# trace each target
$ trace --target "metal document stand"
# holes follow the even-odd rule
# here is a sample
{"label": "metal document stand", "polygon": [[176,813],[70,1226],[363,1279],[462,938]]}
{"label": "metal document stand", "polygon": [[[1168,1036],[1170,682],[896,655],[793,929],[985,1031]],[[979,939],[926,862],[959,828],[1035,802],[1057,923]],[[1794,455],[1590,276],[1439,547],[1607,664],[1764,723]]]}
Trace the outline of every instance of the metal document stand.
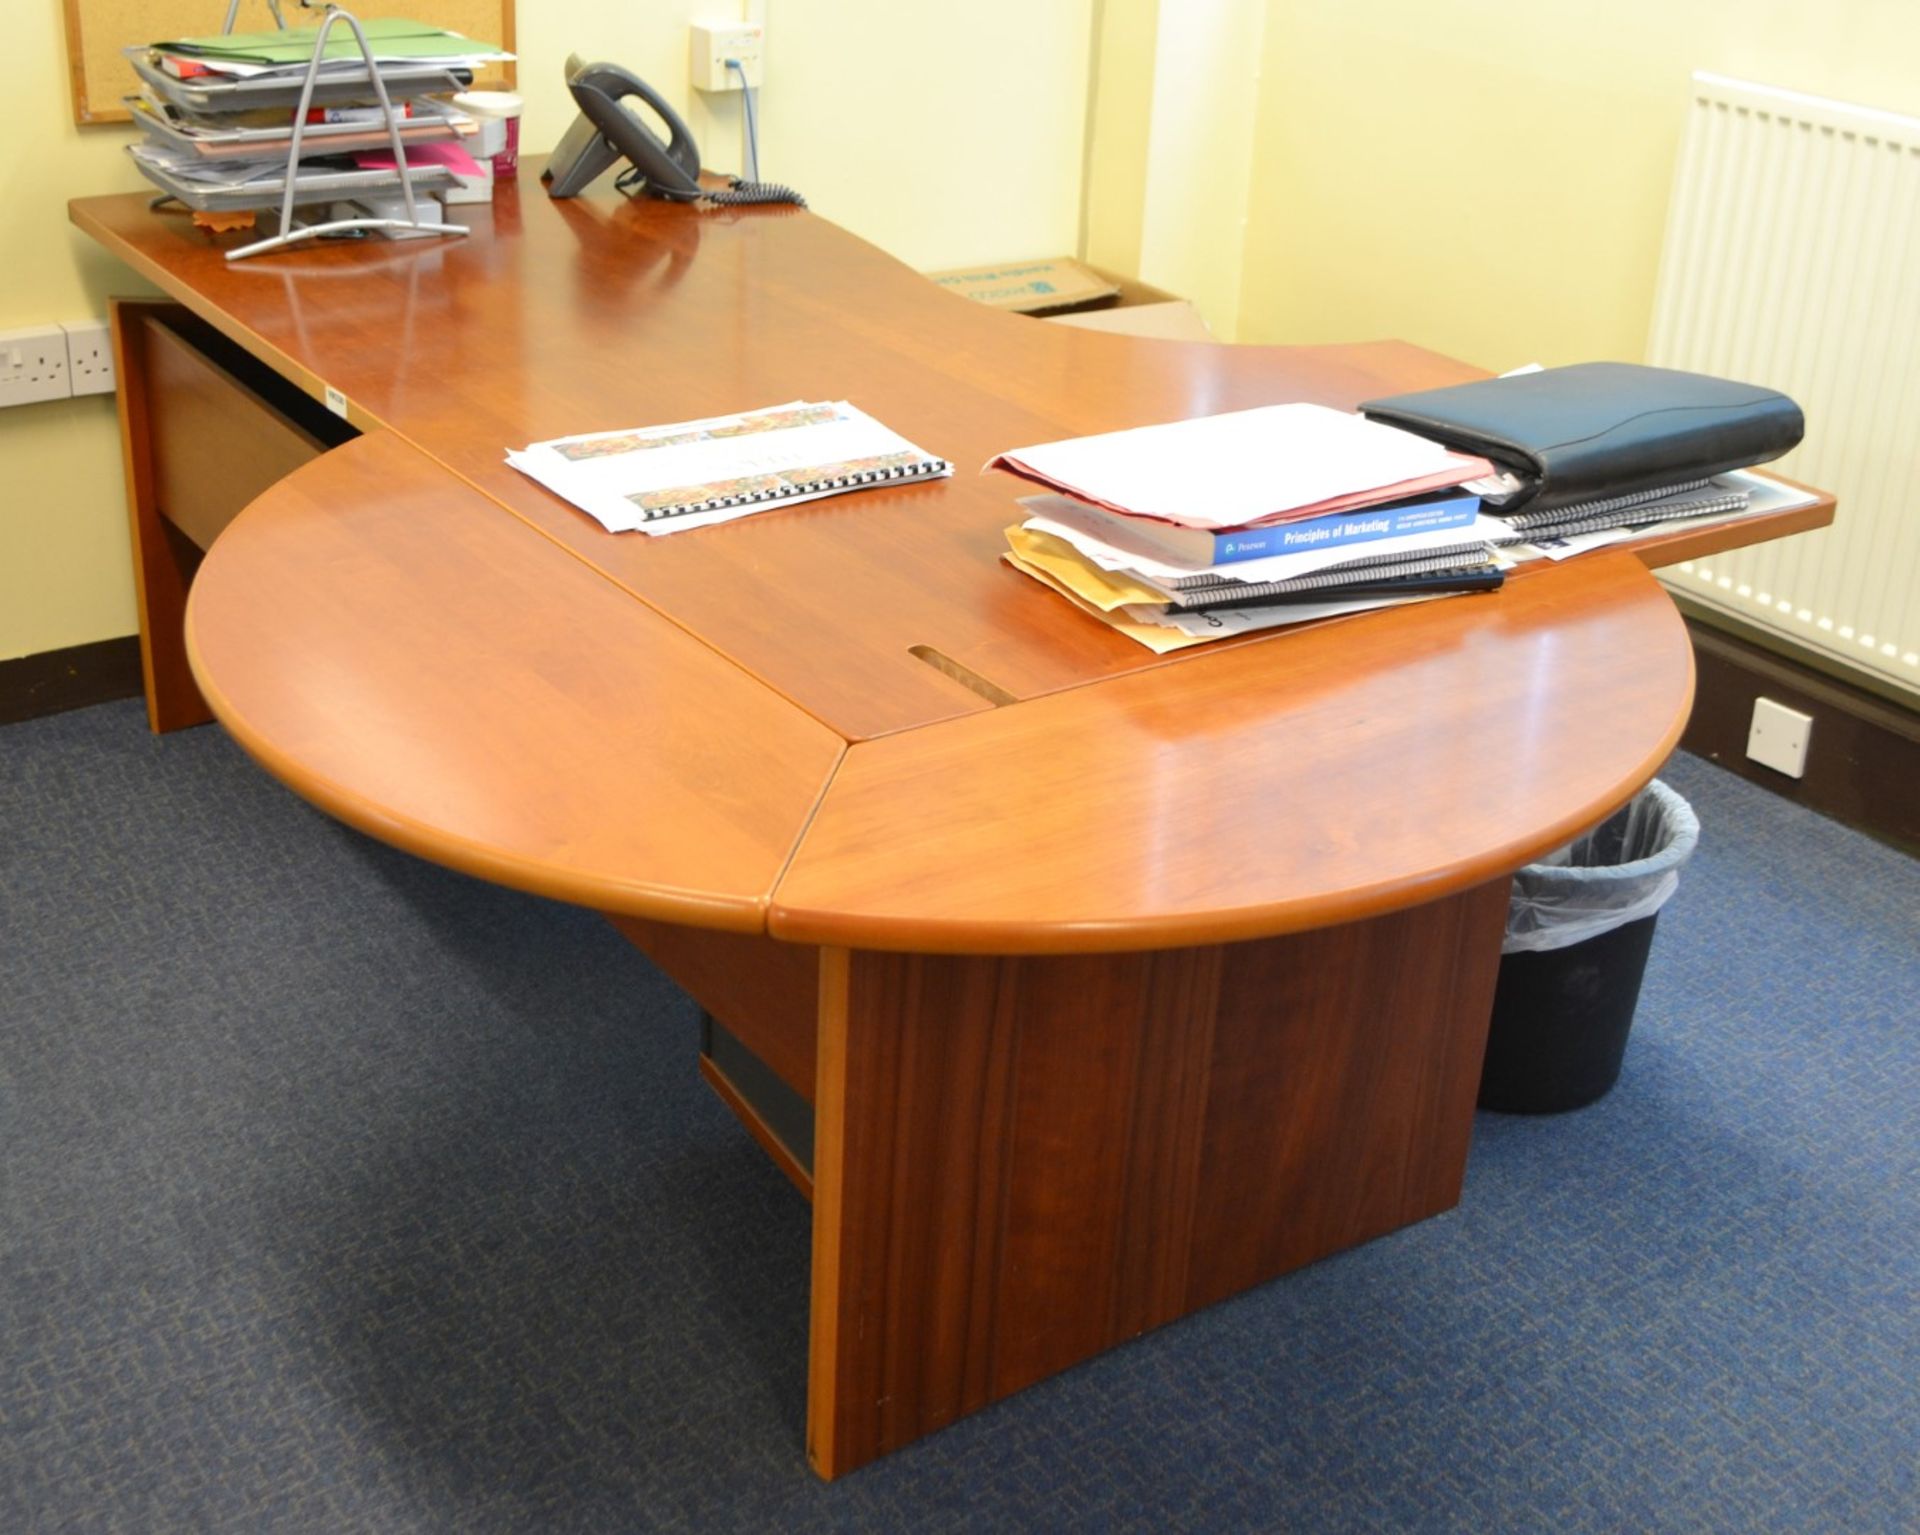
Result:
{"label": "metal document stand", "polygon": [[[222,30],[222,34],[230,34],[234,31],[241,0],[230,0]],[[286,30],[286,24],[281,9],[280,0],[266,0],[277,30]]]}
{"label": "metal document stand", "polygon": [[[279,233],[227,252],[226,259],[232,262],[314,238],[358,232],[408,232],[424,234],[466,235],[467,227],[421,216],[407,162],[398,120],[366,34],[356,16],[336,5],[328,4],[316,37],[313,54],[295,110],[280,215]],[[395,161],[395,171],[406,211],[405,219],[366,216],[303,226],[293,225],[300,155],[306,119],[323,65],[326,43],[334,22],[344,20],[352,30],[379,104]],[[229,11],[229,26],[237,6],[236,0]]]}

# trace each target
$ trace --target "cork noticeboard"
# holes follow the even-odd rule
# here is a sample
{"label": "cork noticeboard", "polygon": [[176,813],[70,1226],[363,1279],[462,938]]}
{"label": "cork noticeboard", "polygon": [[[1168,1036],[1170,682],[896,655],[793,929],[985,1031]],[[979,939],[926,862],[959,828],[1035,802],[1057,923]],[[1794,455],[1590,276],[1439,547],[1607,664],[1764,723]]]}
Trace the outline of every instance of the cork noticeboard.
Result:
{"label": "cork noticeboard", "polygon": [[[218,33],[226,17],[228,0],[63,0],[69,69],[75,121],[81,124],[130,121],[121,99],[138,89],[138,83],[121,50],[160,39]],[[401,16],[443,27],[512,52],[514,48],[514,0],[354,0],[352,12],[362,18]],[[268,30],[274,25],[267,0],[242,0],[235,28],[242,31]],[[474,89],[512,88],[516,78],[510,62],[476,73]],[[280,0],[281,13],[290,27],[319,25],[323,12],[302,8],[298,0]]]}

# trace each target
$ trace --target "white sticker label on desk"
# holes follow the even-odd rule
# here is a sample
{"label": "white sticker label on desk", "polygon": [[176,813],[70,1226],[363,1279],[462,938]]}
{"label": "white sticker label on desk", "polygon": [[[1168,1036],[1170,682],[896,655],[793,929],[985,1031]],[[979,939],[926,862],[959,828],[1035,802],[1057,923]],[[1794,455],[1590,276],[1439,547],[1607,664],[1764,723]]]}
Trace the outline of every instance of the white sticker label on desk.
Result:
{"label": "white sticker label on desk", "polygon": [[330,411],[343,419],[348,419],[348,403],[344,393],[328,384],[325,388],[325,404]]}

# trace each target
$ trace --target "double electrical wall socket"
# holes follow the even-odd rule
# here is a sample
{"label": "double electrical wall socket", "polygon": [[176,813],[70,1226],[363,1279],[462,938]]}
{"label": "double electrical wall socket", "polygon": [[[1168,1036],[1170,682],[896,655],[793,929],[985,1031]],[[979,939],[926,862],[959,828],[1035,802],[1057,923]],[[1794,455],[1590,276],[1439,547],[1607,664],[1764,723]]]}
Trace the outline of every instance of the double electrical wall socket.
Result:
{"label": "double electrical wall socket", "polygon": [[[689,74],[691,83],[700,90],[712,92],[735,91],[745,88],[757,89],[763,84],[765,27],[759,23],[723,22],[696,22],[690,26]],[[740,66],[737,70],[729,66],[729,59]]]}
{"label": "double electrical wall socket", "polygon": [[74,396],[114,393],[116,386],[110,323],[103,319],[64,323],[61,328],[66,335],[70,389]]}
{"label": "double electrical wall socket", "polygon": [[64,398],[71,394],[66,332],[57,325],[0,333],[0,407]]}

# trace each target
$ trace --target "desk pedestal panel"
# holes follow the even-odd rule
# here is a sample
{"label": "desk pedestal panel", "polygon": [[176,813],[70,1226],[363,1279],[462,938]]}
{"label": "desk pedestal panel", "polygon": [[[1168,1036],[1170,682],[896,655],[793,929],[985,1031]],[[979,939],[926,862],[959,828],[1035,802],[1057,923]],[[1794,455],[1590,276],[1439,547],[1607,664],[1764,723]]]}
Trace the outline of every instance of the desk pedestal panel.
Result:
{"label": "desk pedestal panel", "polygon": [[[788,946],[728,936],[725,971],[676,941],[659,956],[757,1050],[788,1058],[811,1032],[816,1051],[812,1308],[807,1443],[816,1470],[834,1477],[1100,1351],[1279,1274],[1449,1208],[1459,1200],[1509,887],[1503,878],[1443,901],[1351,925],[1254,942],[1139,953],[1053,957],[935,956],[824,949],[792,951],[760,972],[803,986],[818,968],[817,1020],[791,995],[715,995],[716,976],[747,974],[740,945]],[[650,953],[660,932],[620,923]]]}

